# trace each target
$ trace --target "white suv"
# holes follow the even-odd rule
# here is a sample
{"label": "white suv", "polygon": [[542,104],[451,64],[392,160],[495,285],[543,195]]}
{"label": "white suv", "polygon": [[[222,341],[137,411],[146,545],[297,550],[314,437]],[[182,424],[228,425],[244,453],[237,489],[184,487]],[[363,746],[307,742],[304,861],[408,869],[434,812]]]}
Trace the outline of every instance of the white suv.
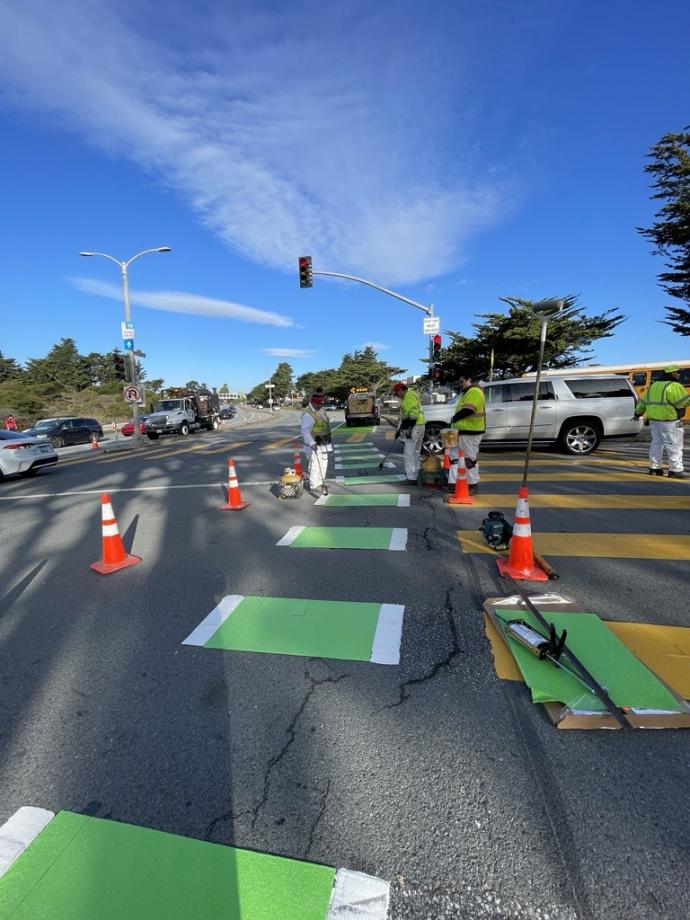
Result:
{"label": "white suv", "polygon": [[[643,424],[633,418],[637,395],[627,378],[617,375],[578,376],[577,371],[563,372],[562,376],[551,375],[541,381],[534,428],[533,443],[558,443],[565,452],[581,456],[591,453],[605,437],[636,436]],[[514,378],[482,384],[486,400],[486,431],[483,442],[518,443],[527,441],[534,390],[534,379]],[[440,431],[450,426],[450,420],[456,411],[457,397],[445,404],[423,406],[426,423],[424,447],[428,452],[438,453],[442,451]]]}

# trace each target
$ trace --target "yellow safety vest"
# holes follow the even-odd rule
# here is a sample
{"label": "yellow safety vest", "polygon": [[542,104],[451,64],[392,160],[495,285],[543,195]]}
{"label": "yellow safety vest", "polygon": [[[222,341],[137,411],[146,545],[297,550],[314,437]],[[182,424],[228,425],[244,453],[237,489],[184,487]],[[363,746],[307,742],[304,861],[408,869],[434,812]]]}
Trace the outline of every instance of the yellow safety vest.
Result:
{"label": "yellow safety vest", "polygon": [[675,421],[678,417],[678,411],[690,403],[690,395],[686,394],[684,386],[676,380],[660,380],[652,383],[643,396],[638,400],[635,411],[639,416],[644,412],[649,420],[664,421]]}
{"label": "yellow safety vest", "polygon": [[313,418],[314,422],[311,432],[313,437],[316,438],[331,437],[331,432],[330,421],[319,412],[315,411],[311,406],[308,406],[305,411]]}
{"label": "yellow safety vest", "polygon": [[407,390],[401,401],[400,408],[400,413],[401,421],[407,418],[415,419],[415,426],[425,424],[425,418],[421,406],[419,397],[416,391],[412,390]]}
{"label": "yellow safety vest", "polygon": [[472,415],[466,416],[453,423],[453,427],[469,434],[481,434],[485,432],[485,396],[483,390],[476,386],[472,386],[463,392],[459,401],[456,405],[456,412],[463,408],[467,408],[471,407],[474,411]]}

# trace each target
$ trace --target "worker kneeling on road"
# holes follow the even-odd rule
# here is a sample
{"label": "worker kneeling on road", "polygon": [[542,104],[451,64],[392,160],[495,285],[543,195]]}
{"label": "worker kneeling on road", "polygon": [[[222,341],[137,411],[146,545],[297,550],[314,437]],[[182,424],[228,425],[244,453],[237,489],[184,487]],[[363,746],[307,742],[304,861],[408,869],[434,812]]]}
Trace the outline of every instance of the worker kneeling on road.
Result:
{"label": "worker kneeling on road", "polygon": [[317,388],[313,394],[301,418],[301,434],[305,450],[308,456],[309,486],[309,492],[327,495],[326,477],[328,466],[329,455],[332,451],[331,431],[330,422],[323,409],[325,395],[321,388]]}
{"label": "worker kneeling on road", "polygon": [[395,437],[401,437],[404,442],[404,462],[406,478],[408,483],[417,483],[421,459],[421,451],[425,426],[425,421],[418,393],[414,390],[410,390],[405,382],[399,381],[393,385],[393,394],[400,399],[400,421]]}
{"label": "worker kneeling on road", "polygon": [[636,419],[646,413],[651,433],[651,442],[649,454],[650,464],[649,475],[663,476],[663,454],[665,449],[668,455],[669,477],[682,479],[686,478],[683,469],[683,444],[684,432],[682,420],[686,408],[690,403],[690,397],[679,380],[679,366],[670,364],[665,369],[662,377],[652,383],[636,404],[635,413]]}
{"label": "worker kneeling on road", "polygon": [[[485,398],[483,390],[478,386],[474,377],[467,371],[460,378],[461,396],[456,406],[457,410],[451,420],[452,427],[459,431],[459,448],[463,452],[467,474],[468,488],[471,495],[478,491],[479,477],[478,453],[481,441],[485,431]],[[459,456],[458,447],[448,450],[451,464],[448,474],[449,485],[454,489],[457,476],[457,467]]]}

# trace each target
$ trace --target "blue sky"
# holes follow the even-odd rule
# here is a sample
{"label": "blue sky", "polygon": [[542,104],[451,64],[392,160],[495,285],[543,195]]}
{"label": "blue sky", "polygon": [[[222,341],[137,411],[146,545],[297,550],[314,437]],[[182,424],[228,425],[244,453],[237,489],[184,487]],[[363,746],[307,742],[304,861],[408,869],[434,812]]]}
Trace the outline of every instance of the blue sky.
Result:
{"label": "blue sky", "polygon": [[670,0],[661,7],[637,0],[526,0],[522,2],[407,2],[207,2],[190,7],[182,2],[0,0],[0,115],[3,189],[0,231],[3,259],[1,350],[19,360],[42,355],[62,336],[74,336],[81,351],[106,351],[119,344],[122,309],[118,267],[102,259],[79,259],[79,250],[103,251],[125,259],[144,248],[169,244],[171,254],[145,256],[131,267],[130,281],[137,346],[147,353],[147,374],[174,384],[193,378],[246,389],[266,378],[280,360],[289,360],[296,373],[337,365],[343,353],[376,342],[384,359],[417,373],[426,347],[420,312],[363,286],[317,279],[313,290],[298,289],[296,259],[310,252],[315,267],[367,277],[424,303],[433,303],[444,328],[468,332],[475,313],[502,309],[498,296],[535,298],[577,292],[590,313],[618,305],[629,317],[616,336],[597,345],[595,359],[604,363],[687,358],[690,344],[659,322],[668,299],[655,282],[664,265],[634,228],[650,224],[655,208],[643,168],[648,149],[667,131],[680,131],[690,120],[687,48],[690,14],[686,1]]}

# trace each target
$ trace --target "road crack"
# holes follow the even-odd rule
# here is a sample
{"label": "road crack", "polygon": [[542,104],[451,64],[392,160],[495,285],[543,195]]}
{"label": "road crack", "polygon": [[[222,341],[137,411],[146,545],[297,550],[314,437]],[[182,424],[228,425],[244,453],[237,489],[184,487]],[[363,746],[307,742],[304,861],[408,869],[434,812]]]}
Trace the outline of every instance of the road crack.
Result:
{"label": "road crack", "polygon": [[296,725],[304,712],[312,696],[320,686],[330,683],[335,684],[351,675],[345,674],[318,680],[312,677],[308,670],[305,670],[305,677],[311,683],[300,706],[286,729],[287,738],[281,750],[269,760],[265,771],[262,797],[259,803],[251,809],[252,817],[251,825],[254,829],[260,813],[267,803],[269,795],[272,772],[284,758],[297,737]]}
{"label": "road crack", "polygon": [[411,687],[432,681],[440,672],[449,668],[453,660],[463,652],[460,646],[457,628],[453,615],[453,605],[451,597],[453,588],[449,588],[446,593],[444,607],[451,639],[451,646],[447,655],[442,659],[434,663],[427,673],[419,677],[404,681],[399,687],[399,700],[382,708],[391,709],[402,705],[408,700],[410,695],[409,691]]}
{"label": "road crack", "polygon": [[327,801],[331,786],[331,779],[327,778],[326,787],[321,793],[321,799],[319,811],[310,829],[308,843],[305,852],[305,858],[309,856],[313,845],[316,829],[326,810]]}

